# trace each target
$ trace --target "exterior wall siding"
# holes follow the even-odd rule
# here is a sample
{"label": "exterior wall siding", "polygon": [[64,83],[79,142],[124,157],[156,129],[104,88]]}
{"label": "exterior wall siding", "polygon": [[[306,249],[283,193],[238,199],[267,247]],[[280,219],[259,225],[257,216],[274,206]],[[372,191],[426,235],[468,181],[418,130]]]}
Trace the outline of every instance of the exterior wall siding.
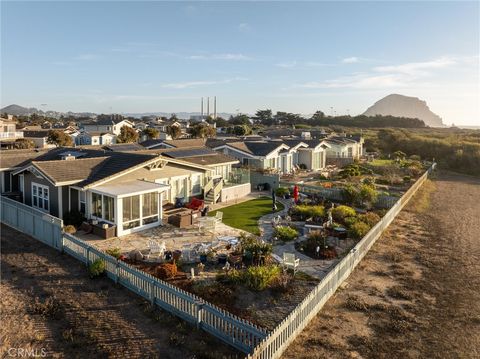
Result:
{"label": "exterior wall siding", "polygon": [[58,200],[58,188],[54,186],[49,182],[42,178],[38,178],[30,172],[26,171],[24,173],[24,183],[25,191],[24,196],[25,200],[25,204],[32,206],[32,182],[46,186],[49,188],[49,213],[54,216],[60,217],[59,211]]}

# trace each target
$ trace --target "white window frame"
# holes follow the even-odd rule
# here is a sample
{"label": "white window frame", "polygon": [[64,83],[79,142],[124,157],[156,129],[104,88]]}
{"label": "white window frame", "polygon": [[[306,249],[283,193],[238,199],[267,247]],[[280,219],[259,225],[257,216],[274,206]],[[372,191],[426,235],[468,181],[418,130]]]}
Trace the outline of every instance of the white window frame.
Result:
{"label": "white window frame", "polygon": [[[35,182],[31,182],[31,203],[32,207],[36,208],[42,211],[49,213],[51,208],[50,203],[51,205],[50,196],[50,190],[49,186],[40,184]],[[42,204],[41,208],[39,205],[40,201],[39,191],[40,187],[42,190],[42,196],[41,198]],[[47,207],[49,208],[44,208],[45,199],[48,201],[47,202]],[[47,197],[45,198],[44,193],[45,193],[45,189],[47,189]],[[34,196],[37,200],[36,206],[34,203]],[[34,191],[34,187],[36,187],[36,191]],[[33,194],[36,193],[35,195]]]}
{"label": "white window frame", "polygon": [[[192,196],[196,195],[200,195],[202,192],[202,176],[199,172],[199,174],[192,174],[191,179],[191,194]],[[198,184],[199,188],[197,192],[194,192],[194,187],[195,185],[194,178],[198,178]]]}

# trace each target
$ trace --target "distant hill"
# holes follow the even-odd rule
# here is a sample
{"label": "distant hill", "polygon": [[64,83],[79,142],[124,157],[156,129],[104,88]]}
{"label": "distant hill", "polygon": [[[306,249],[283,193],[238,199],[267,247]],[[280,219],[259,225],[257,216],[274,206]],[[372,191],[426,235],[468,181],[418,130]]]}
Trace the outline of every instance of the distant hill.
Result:
{"label": "distant hill", "polygon": [[[13,104],[0,109],[0,113],[6,113],[11,115],[20,116],[25,116],[30,115],[34,113],[51,117],[58,118],[63,115],[63,116],[84,117],[92,117],[98,114],[90,112],[72,112],[70,111],[66,112],[52,111],[54,110],[43,111],[36,108],[29,108],[14,104]],[[122,115],[127,116],[138,118],[145,116],[162,116],[169,117],[175,112],[147,112],[145,113],[122,113]],[[178,112],[174,114],[176,114],[178,118],[183,119],[188,119],[194,115],[200,115],[200,112]],[[236,116],[232,113],[221,112],[216,115],[228,120],[231,115]]]}
{"label": "distant hill", "polygon": [[384,115],[389,115],[398,117],[417,118],[424,121],[427,126],[436,127],[440,127],[444,126],[441,118],[430,110],[425,101],[420,100],[419,98],[406,96],[397,94],[392,94],[383,98],[367,109],[363,114],[367,116]]}
{"label": "distant hill", "polygon": [[35,108],[28,108],[24,107],[14,104],[1,108],[0,112],[10,114],[10,115],[21,116],[27,115],[35,113],[39,113],[39,110]]}

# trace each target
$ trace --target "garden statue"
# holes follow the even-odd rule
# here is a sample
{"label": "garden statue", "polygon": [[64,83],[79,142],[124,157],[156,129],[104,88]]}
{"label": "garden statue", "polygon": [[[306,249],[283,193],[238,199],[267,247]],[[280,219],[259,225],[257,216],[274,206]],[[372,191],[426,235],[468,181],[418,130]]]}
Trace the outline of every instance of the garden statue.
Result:
{"label": "garden statue", "polygon": [[329,210],[328,215],[328,220],[327,225],[328,227],[332,227],[333,225],[333,223],[332,210]]}

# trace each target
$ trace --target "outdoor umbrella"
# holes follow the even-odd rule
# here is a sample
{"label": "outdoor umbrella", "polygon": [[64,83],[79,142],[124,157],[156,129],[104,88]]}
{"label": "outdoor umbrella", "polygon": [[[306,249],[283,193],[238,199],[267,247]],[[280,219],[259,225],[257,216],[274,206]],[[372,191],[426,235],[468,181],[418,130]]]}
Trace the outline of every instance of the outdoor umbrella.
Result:
{"label": "outdoor umbrella", "polygon": [[299,202],[298,201],[299,195],[299,190],[297,185],[295,185],[293,189],[293,195],[295,203]]}

